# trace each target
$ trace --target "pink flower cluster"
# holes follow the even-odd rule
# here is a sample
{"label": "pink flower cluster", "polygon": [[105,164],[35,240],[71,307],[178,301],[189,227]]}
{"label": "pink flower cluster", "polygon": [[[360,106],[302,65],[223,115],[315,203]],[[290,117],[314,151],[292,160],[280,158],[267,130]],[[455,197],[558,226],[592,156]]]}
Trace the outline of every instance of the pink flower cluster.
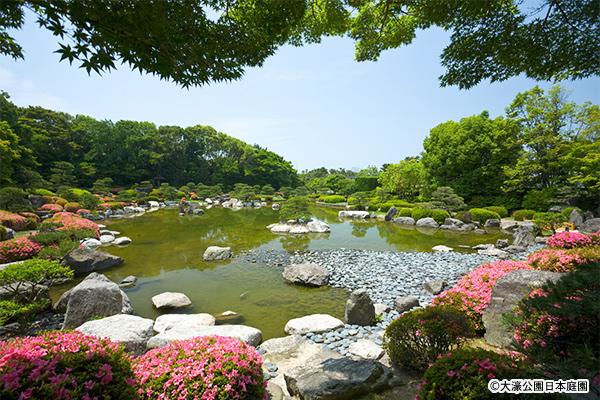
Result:
{"label": "pink flower cluster", "polygon": [[94,222],[84,218],[76,214],[68,212],[60,212],[56,214],[51,218],[46,221],[53,223],[57,223],[61,226],[56,229],[64,231],[68,230],[89,230],[93,231],[96,237],[99,235],[99,229],[98,225]]}
{"label": "pink flower cluster", "polygon": [[184,341],[176,341],[162,348],[151,350],[134,361],[134,369],[139,385],[138,393],[142,399],[188,399],[211,400],[224,399],[253,400],[268,399],[262,372],[262,359],[255,349],[236,339],[214,336],[216,337],[200,337]]}
{"label": "pink flower cluster", "polygon": [[38,254],[41,250],[42,246],[32,241],[26,237],[22,236],[17,238],[2,242],[0,242],[0,263],[5,263],[23,260],[31,258]]}
{"label": "pink flower cluster", "polygon": [[64,211],[63,210],[63,208],[61,205],[57,204],[44,204],[38,209],[41,211],[60,212]]}
{"label": "pink flower cluster", "polygon": [[588,246],[592,245],[592,238],[580,232],[567,231],[556,233],[550,237],[546,240],[546,244],[551,247],[568,249],[572,248]]}
{"label": "pink flower cluster", "polygon": [[466,275],[453,287],[443,292],[432,300],[434,305],[449,305],[457,307],[465,312],[472,320],[477,330],[482,330],[482,325],[481,316],[490,303],[491,299],[492,290],[497,280],[509,273],[516,270],[532,269],[527,263],[518,261],[498,261],[490,263],[484,264],[476,268]]}
{"label": "pink flower cluster", "polygon": [[587,264],[600,261],[600,247],[590,247],[585,248],[565,249],[551,249],[553,248],[542,249],[529,255],[528,261],[534,268],[544,270],[559,272],[568,272],[573,270],[580,265]]}
{"label": "pink flower cluster", "polygon": [[80,399],[85,400],[109,398],[136,398],[135,389],[131,387],[135,382],[129,359],[117,343],[104,339],[86,336],[78,332],[52,332],[41,336],[20,338],[0,343],[0,393],[3,399],[16,399],[20,400],[37,399]]}
{"label": "pink flower cluster", "polygon": [[26,230],[27,225],[27,218],[23,216],[6,211],[0,210],[0,224],[8,227],[16,231]]}

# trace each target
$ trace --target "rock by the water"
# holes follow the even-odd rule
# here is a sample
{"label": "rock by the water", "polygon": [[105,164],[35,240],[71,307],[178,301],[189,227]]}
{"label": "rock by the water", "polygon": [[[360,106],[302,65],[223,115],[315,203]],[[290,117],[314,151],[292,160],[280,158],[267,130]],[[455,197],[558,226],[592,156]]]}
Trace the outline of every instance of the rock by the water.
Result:
{"label": "rock by the water", "polygon": [[432,251],[437,252],[449,252],[453,251],[453,248],[443,245],[437,245],[433,247],[432,246]]}
{"label": "rock by the water", "polygon": [[378,360],[380,358],[384,355],[384,351],[382,347],[370,340],[364,339],[359,339],[359,340],[350,345],[347,351],[352,354],[361,358]]}
{"label": "rock by the water", "polygon": [[397,213],[399,211],[395,208],[397,207],[391,206],[384,217],[385,222],[386,221],[391,221]]}
{"label": "rock by the water", "polygon": [[472,249],[477,250],[484,250],[493,249],[495,248],[494,244],[488,243],[481,243],[483,244],[478,244],[472,247]]}
{"label": "rock by the water", "polygon": [[422,218],[417,221],[416,224],[417,227],[436,228],[440,226],[439,225],[433,218],[427,217],[426,218]]}
{"label": "rock by the water", "polygon": [[329,278],[329,274],[326,268],[314,263],[304,263],[300,264],[293,264],[285,268],[283,272],[283,276],[284,280],[291,283],[312,286],[322,286],[327,285]]}
{"label": "rock by the water", "polygon": [[289,334],[305,334],[310,332],[315,333],[320,333],[330,331],[344,326],[344,323],[338,319],[326,314],[314,314],[289,320],[285,326],[284,331]]}
{"label": "rock by the water", "polygon": [[395,301],[395,307],[398,312],[402,313],[411,310],[412,308],[420,306],[419,299],[413,296],[401,296],[403,297],[398,297]]}
{"label": "rock by the water", "polygon": [[498,219],[489,219],[485,221],[484,227],[488,228],[491,227],[500,227],[501,221]]}
{"label": "rock by the water", "polygon": [[513,232],[514,230],[518,228],[519,225],[518,222],[511,220],[501,220],[500,227],[501,229],[509,232]]}
{"label": "rock by the water", "polygon": [[83,246],[72,251],[64,257],[62,264],[71,267],[76,275],[87,274],[91,272],[98,271],[121,265],[123,261],[122,257],[115,256],[101,251],[90,249]]}
{"label": "rock by the water", "polygon": [[370,214],[368,211],[346,210],[341,210],[343,211],[339,211],[338,216],[340,218],[345,218],[362,219],[366,219],[370,218]]}
{"label": "rock by the water", "polygon": [[173,329],[181,330],[184,331],[188,329],[192,330],[198,327],[209,326],[215,325],[215,319],[212,315],[204,313],[198,314],[164,314],[158,317],[154,323],[153,329],[158,333],[163,333]]}
{"label": "rock by the water", "polygon": [[102,242],[100,240],[93,238],[85,240],[81,244],[82,246],[90,249],[94,249],[101,246],[102,244]]}
{"label": "rock by the water", "polygon": [[575,209],[574,208],[569,215],[568,221],[573,224],[576,228],[578,228],[584,223],[584,219],[583,216],[579,210]]}
{"label": "rock by the water", "polygon": [[413,218],[409,217],[397,217],[399,218],[394,218],[392,222],[401,225],[415,225],[415,221]]}
{"label": "rock by the water", "polygon": [[506,239],[498,239],[496,243],[496,247],[501,249],[505,248],[509,246],[509,241]]}
{"label": "rock by the water", "polygon": [[447,282],[443,280],[432,280],[434,281],[429,281],[424,284],[424,289],[428,291],[430,293],[434,295],[436,295],[442,292],[447,285]]}
{"label": "rock by the water", "polygon": [[304,224],[292,224],[289,231],[290,234],[305,234],[310,232],[308,227]]}
{"label": "rock by the water", "polygon": [[464,222],[458,219],[454,218],[446,218],[443,223],[440,227],[441,229],[452,230],[463,230],[463,228],[465,224]]}
{"label": "rock by the water", "polygon": [[498,280],[493,289],[490,303],[483,315],[483,321],[486,332],[485,337],[486,341],[493,345],[501,347],[507,347],[511,345],[513,338],[513,331],[507,327],[504,320],[503,314],[508,313],[512,313],[519,301],[534,289],[539,288],[549,281],[555,282],[561,278],[563,274],[548,271],[528,270],[517,270],[509,273]]}
{"label": "rock by the water", "polygon": [[114,239],[113,244],[118,246],[122,246],[127,245],[132,243],[132,240],[128,237],[122,236],[124,237],[121,237]]}
{"label": "rock by the water", "polygon": [[59,301],[55,308],[60,309],[66,301],[66,308],[64,326],[65,329],[73,329],[94,318],[101,317],[105,317],[125,313],[129,314],[133,312],[128,298],[118,285],[100,274],[89,276],[76,286],[63,295]]}
{"label": "rock by the water", "polygon": [[348,400],[355,399],[367,394],[380,391],[387,387],[391,374],[388,369],[378,362],[374,360],[343,358],[332,358],[323,360],[320,356],[316,362],[306,361],[305,365],[295,368],[285,373],[284,377],[290,394],[304,400]]}
{"label": "rock by the water", "polygon": [[146,349],[147,342],[154,334],[153,330],[154,320],[126,314],[118,314],[112,316],[96,320],[88,321],[75,329],[85,334],[101,338],[106,338],[123,344],[126,350],[138,354],[143,353]]}
{"label": "rock by the water", "polygon": [[232,257],[231,247],[210,246],[204,251],[203,258],[205,261],[222,260],[228,259]]}
{"label": "rock by the water", "polygon": [[175,340],[183,340],[195,337],[212,336],[217,336],[232,337],[242,341],[253,346],[258,346],[262,340],[262,332],[255,328],[242,325],[215,325],[211,326],[197,326],[194,328],[186,327],[181,329],[176,326],[151,338],[146,345],[148,349],[162,347]]}
{"label": "rock by the water", "polygon": [[193,303],[191,301],[185,294],[176,292],[165,292],[154,296],[151,299],[153,304],[157,309],[170,308],[177,308],[188,307]]}
{"label": "rock by the water", "polygon": [[215,315],[215,317],[216,321],[220,324],[238,324],[242,322],[244,322],[245,319],[243,315],[233,311],[229,310],[217,315]]}
{"label": "rock by the water", "polygon": [[581,232],[586,233],[592,233],[600,231],[600,218],[593,218],[585,220],[581,225],[579,229]]}
{"label": "rock by the water", "polygon": [[271,232],[276,233],[289,233],[291,229],[292,225],[291,224],[283,223],[277,223],[279,224],[275,224],[269,225],[268,230],[269,228]]}
{"label": "rock by the water", "polygon": [[115,237],[111,234],[105,234],[100,236],[99,240],[101,243],[102,244],[107,244],[112,243],[115,239]]}
{"label": "rock by the water", "polygon": [[330,232],[330,227],[329,225],[322,221],[313,219],[307,223],[307,227],[310,233],[325,233]]}
{"label": "rock by the water", "polygon": [[529,247],[535,244],[535,239],[537,232],[537,227],[532,223],[530,224],[521,224],[513,233],[513,245],[524,247]]}
{"label": "rock by the water", "polygon": [[135,286],[136,283],[138,278],[136,276],[130,275],[126,277],[119,283],[119,286],[122,288],[129,288]]}
{"label": "rock by the water", "polygon": [[365,326],[375,325],[376,322],[374,305],[366,290],[364,289],[360,289],[352,292],[349,299],[347,300],[345,308],[345,319],[347,324]]}
{"label": "rock by the water", "polygon": [[276,211],[280,210],[280,204],[276,203],[273,203],[271,207],[272,209],[272,210]]}

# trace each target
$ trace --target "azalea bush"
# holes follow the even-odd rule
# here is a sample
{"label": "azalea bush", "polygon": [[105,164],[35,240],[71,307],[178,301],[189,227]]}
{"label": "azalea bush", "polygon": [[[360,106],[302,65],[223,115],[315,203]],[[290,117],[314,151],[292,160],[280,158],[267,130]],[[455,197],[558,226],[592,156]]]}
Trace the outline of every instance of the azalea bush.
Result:
{"label": "azalea bush", "polygon": [[464,339],[474,336],[474,330],[466,315],[453,307],[439,306],[432,306],[426,308],[404,313],[387,327],[384,337],[384,347],[392,362],[398,365],[402,365],[419,370],[423,370],[441,354],[458,347],[463,343]]}
{"label": "azalea bush", "polygon": [[31,212],[22,212],[18,214],[26,218],[27,222],[26,230],[33,230],[37,229],[37,227],[40,221],[40,217],[36,214]]}
{"label": "azalea bush", "polygon": [[462,348],[443,355],[432,365],[427,369],[419,386],[417,400],[489,400],[518,398],[519,399],[548,399],[563,398],[559,395],[545,394],[541,397],[537,394],[522,393],[518,395],[506,394],[495,394],[490,392],[488,388],[489,379],[533,379],[542,378],[523,357],[513,354],[499,354],[488,350],[469,348]]}
{"label": "azalea bush", "polygon": [[57,212],[61,212],[63,211],[63,207],[61,205],[57,204],[47,203],[48,204],[44,204],[38,209],[41,211],[47,211],[55,213]]}
{"label": "azalea bush", "polygon": [[571,378],[588,378],[599,387],[600,385],[600,264],[588,264],[565,276],[555,283],[549,283],[541,289],[536,289],[520,302],[514,316],[508,319],[514,326],[514,341],[517,348],[537,363],[542,365],[551,372],[562,379]]}
{"label": "azalea bush", "polygon": [[183,341],[175,341],[164,347],[152,350],[134,360],[134,371],[139,383],[138,393],[141,398],[150,400],[167,399],[186,399],[196,398],[206,400],[257,400],[270,398],[265,388],[266,384],[263,379],[262,360],[254,348],[234,338],[215,337],[200,337]]}
{"label": "azalea bush", "polygon": [[8,400],[45,399],[137,399],[135,379],[129,358],[120,345],[105,339],[87,336],[79,332],[51,332],[41,336],[20,338],[0,343],[0,398]]}
{"label": "azalea bush", "polygon": [[28,222],[26,218],[18,214],[0,210],[0,224],[17,231],[26,230]]}
{"label": "azalea bush", "polygon": [[584,234],[579,232],[569,231],[564,231],[562,232],[556,233],[550,237],[546,240],[546,244],[551,247],[558,248],[570,249],[571,248],[588,246],[592,245],[592,238]]}
{"label": "azalea bush", "polygon": [[99,229],[98,224],[73,213],[65,212],[55,213],[51,218],[44,221],[40,230],[50,230],[54,229],[60,231],[72,232],[75,231],[85,231],[88,237],[99,237]]}
{"label": "azalea bush", "polygon": [[446,305],[455,307],[464,312],[470,319],[478,333],[484,332],[482,317],[483,313],[488,306],[491,300],[492,290],[498,279],[515,270],[532,269],[527,263],[518,261],[497,261],[490,263],[484,264],[476,268],[463,277],[455,286],[441,293],[433,299],[433,304],[438,305]]}
{"label": "azalea bush", "polygon": [[528,261],[533,267],[537,269],[555,272],[569,272],[575,270],[578,266],[596,262],[600,262],[600,246],[591,246],[587,247],[568,249],[558,249],[548,248],[539,250],[529,255]]}
{"label": "azalea bush", "polygon": [[6,263],[28,259],[33,257],[39,253],[42,248],[42,246],[30,240],[28,237],[23,236],[18,238],[0,242],[0,263]]}

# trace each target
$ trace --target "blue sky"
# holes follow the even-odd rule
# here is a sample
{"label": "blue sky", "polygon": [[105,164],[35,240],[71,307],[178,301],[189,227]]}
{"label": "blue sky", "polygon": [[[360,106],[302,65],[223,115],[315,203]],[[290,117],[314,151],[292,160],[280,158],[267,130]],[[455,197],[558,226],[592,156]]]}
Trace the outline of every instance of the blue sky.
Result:
{"label": "blue sky", "polygon": [[[443,71],[438,58],[449,37],[441,30],[421,31],[412,45],[384,53],[378,62],[358,63],[354,61],[353,43],[350,39],[330,38],[318,44],[301,48],[283,47],[261,67],[248,70],[242,80],[189,89],[123,68],[103,76],[89,75],[83,70],[64,62],[58,63],[58,55],[52,52],[59,46],[51,34],[29,21],[23,29],[14,35],[25,50],[25,61],[0,56],[0,88],[10,93],[17,105],[37,105],[74,114],[85,114],[100,119],[122,119],[151,121],[158,125],[208,125],[252,144],[256,143],[280,154],[292,162],[298,170],[323,166],[331,168],[356,168],[394,162],[422,151],[422,141],[433,126],[450,119],[456,120],[486,110],[493,116],[500,115],[518,92],[532,88],[537,82],[520,77],[500,83],[483,83],[468,91],[439,86],[438,77]],[[600,104],[600,78],[563,83],[571,91],[571,99],[578,102],[589,101]],[[548,88],[549,82],[538,83]]]}

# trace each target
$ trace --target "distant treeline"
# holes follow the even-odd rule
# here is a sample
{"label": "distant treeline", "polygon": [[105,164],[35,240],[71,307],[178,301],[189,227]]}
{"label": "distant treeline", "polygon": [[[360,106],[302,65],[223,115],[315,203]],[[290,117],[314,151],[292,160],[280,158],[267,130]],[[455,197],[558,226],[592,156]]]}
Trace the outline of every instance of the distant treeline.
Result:
{"label": "distant treeline", "polygon": [[0,97],[0,186],[17,186],[25,188],[55,188],[62,186],[90,188],[97,179],[112,178],[115,185],[128,186],[140,181],[150,181],[156,184],[164,182],[177,186],[192,182],[230,187],[237,183],[245,183],[251,185],[270,185],[277,189],[283,186],[296,186],[297,174],[291,163],[274,153],[256,145],[251,145],[220,132],[209,126],[198,125],[186,128],[175,126],[157,126],[149,122],[97,120],[88,116],[80,115],[75,116],[39,107],[18,107],[10,101],[7,93],[1,92]]}

